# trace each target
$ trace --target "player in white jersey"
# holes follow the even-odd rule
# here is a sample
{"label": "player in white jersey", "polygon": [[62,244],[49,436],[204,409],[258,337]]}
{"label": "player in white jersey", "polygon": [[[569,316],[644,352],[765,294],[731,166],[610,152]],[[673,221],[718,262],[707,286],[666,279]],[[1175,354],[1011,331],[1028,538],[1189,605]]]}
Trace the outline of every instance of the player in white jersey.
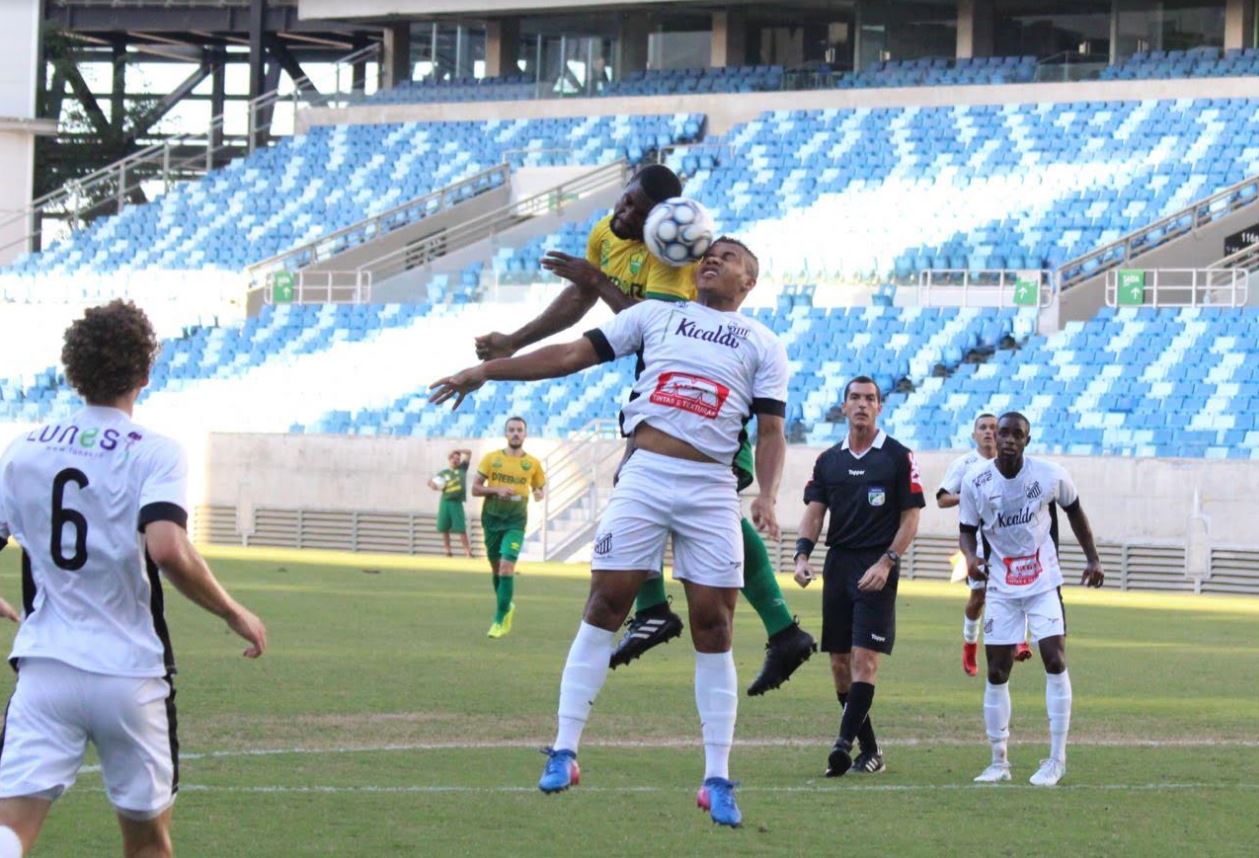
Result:
{"label": "player in white jersey", "polygon": [[[14,440],[0,458],[0,548],[11,534],[21,546],[23,617],[9,657],[18,674],[0,742],[0,858],[19,855],[33,846],[53,801],[74,783],[89,740],[98,748],[106,791],[121,823],[125,855],[170,855],[170,819],[178,783],[178,747],[172,678],[175,669],[164,613],[159,567],[176,588],[198,605],[219,616],[249,643],[244,656],[256,659],[267,647],[264,624],[225,592],[187,538],[186,458],[177,444],[131,421],[131,414],[157,353],[157,341],[145,314],[130,303],[116,302],[89,310],[67,330],[62,356],[67,378],[88,404],[69,419],[36,428]],[[17,615],[0,599],[0,614],[16,621]]]}
{"label": "player in white jersey", "polygon": [[[1090,527],[1070,476],[1058,464],[1023,456],[1030,437],[1030,426],[1024,415],[1009,411],[998,419],[996,460],[970,470],[961,489],[959,542],[971,578],[987,580],[987,617],[984,630],[988,677],[984,699],[984,720],[992,751],[992,763],[974,780],[990,783],[1010,780],[1007,746],[1011,708],[1008,684],[1016,644],[1023,641],[1027,626],[1038,644],[1046,672],[1046,698],[1051,744],[1050,754],[1030,780],[1033,785],[1050,786],[1057,784],[1066,772],[1066,745],[1071,712],[1072,694],[1065,653],[1066,620],[1061,595],[1063,577],[1058,558],[1056,507],[1063,509],[1087,559],[1080,583],[1099,588],[1105,579]],[[976,537],[980,529],[989,547],[986,559],[980,555]]]}
{"label": "player in white jersey", "polygon": [[[972,468],[985,464],[996,456],[996,416],[990,413],[982,413],[973,422],[972,436],[976,448],[952,461],[936,493],[937,505],[942,509],[955,507],[959,504],[962,481]],[[970,593],[964,612],[962,665],[965,673],[970,676],[976,676],[978,672],[977,659],[977,647],[979,632],[979,624],[984,608],[985,581],[968,578]],[[1017,645],[1015,657],[1016,661],[1023,661],[1032,657],[1028,644],[1024,641]]]}
{"label": "player in white jersey", "polygon": [[632,436],[635,450],[626,462],[596,532],[590,595],[561,679],[557,733],[539,787],[545,792],[559,792],[579,781],[576,751],[592,705],[607,676],[615,632],[624,621],[643,582],[660,573],[667,538],[673,535],[674,577],[684,582],[696,655],[695,690],[705,746],[706,772],[698,800],[716,822],[737,827],[741,820],[728,770],[737,706],[737,679],[731,650],[733,611],[744,576],[739,502],[731,466],[745,422],[756,415],[758,432],[755,467],[761,494],[751,503],[754,524],[777,539],[776,500],[786,447],[783,431],[788,374],[785,348],[769,329],[736,311],[757,280],[756,258],[740,242],[720,237],[695,269],[698,302],[645,301],[624,310],[603,326],[570,343],[548,347],[520,357],[490,361],[434,383],[433,401],[462,398],[487,380],[528,380],[566,376],[601,362],[640,352],[645,366],[624,409],[624,431]]}

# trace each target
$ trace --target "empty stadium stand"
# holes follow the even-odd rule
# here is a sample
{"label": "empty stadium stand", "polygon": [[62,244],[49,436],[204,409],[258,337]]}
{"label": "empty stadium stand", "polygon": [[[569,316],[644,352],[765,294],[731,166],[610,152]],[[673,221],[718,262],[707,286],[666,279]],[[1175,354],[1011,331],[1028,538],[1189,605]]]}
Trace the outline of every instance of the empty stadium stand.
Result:
{"label": "empty stadium stand", "polygon": [[[154,269],[215,269],[235,271],[505,161],[517,166],[606,163],[627,157],[635,163],[656,149],[700,136],[702,116],[682,115],[579,117],[561,119],[317,127],[206,175],[202,180],[176,185],[152,204],[129,207],[116,216],[101,218],[82,231],[44,251],[24,257],[0,273],[27,276]],[[496,185],[488,176],[482,188],[467,188],[468,195]]]}

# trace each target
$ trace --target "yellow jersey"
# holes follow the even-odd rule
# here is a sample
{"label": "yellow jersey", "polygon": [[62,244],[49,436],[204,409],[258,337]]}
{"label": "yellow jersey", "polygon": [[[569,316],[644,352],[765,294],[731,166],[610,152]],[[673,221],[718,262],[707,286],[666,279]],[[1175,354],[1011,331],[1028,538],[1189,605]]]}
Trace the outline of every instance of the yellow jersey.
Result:
{"label": "yellow jersey", "polygon": [[598,222],[590,232],[587,245],[587,260],[601,271],[624,293],[637,301],[646,298],[677,301],[695,299],[696,293],[694,282],[695,263],[680,267],[667,265],[650,254],[643,242],[618,238],[612,231],[610,225],[612,218],[610,213]]}
{"label": "yellow jersey", "polygon": [[546,483],[541,461],[526,453],[520,456],[512,456],[505,448],[484,454],[478,467],[478,474],[484,478],[487,486],[491,488],[509,488],[513,493],[510,499],[491,496],[485,497],[482,508],[482,519],[490,518],[501,524],[518,522],[522,527],[526,520],[528,501],[531,490],[542,488]]}

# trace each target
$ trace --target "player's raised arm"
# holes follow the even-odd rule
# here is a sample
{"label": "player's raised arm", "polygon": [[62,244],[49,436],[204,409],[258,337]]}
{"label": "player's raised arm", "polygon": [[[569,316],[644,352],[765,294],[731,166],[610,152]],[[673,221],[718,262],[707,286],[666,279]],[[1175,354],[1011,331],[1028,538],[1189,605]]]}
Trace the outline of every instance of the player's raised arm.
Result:
{"label": "player's raised arm", "polygon": [[490,380],[532,381],[566,376],[595,365],[601,360],[589,338],[583,337],[568,343],[550,346],[516,357],[495,359],[443,378],[430,385],[430,401],[438,405],[454,397],[453,409],[457,409],[467,395]]}
{"label": "player's raised arm", "polygon": [[245,657],[256,658],[263,654],[267,646],[265,626],[259,618],[232,598],[217,580],[203,558],[191,543],[183,527],[173,521],[159,520],[147,524],[144,530],[145,544],[149,555],[180,593],[203,609],[225,620],[229,627],[251,644],[244,652]]}
{"label": "player's raised arm", "polygon": [[474,339],[477,359],[486,360],[511,357],[519,350],[570,328],[583,318],[598,301],[598,294],[584,289],[575,284],[569,284],[547,307],[540,315],[511,334],[492,332]]}

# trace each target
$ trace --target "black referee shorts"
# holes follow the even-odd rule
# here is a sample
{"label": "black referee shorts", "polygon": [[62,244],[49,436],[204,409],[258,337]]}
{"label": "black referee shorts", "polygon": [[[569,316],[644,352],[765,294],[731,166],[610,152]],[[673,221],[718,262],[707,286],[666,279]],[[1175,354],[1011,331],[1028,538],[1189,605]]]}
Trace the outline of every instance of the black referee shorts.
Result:
{"label": "black referee shorts", "polygon": [[892,653],[895,637],[895,605],[900,569],[893,568],[883,590],[866,593],[857,589],[857,583],[869,567],[882,557],[885,549],[857,550],[832,549],[828,552],[823,571],[823,620],[821,650],[830,653],[849,653],[855,646],[887,654]]}

